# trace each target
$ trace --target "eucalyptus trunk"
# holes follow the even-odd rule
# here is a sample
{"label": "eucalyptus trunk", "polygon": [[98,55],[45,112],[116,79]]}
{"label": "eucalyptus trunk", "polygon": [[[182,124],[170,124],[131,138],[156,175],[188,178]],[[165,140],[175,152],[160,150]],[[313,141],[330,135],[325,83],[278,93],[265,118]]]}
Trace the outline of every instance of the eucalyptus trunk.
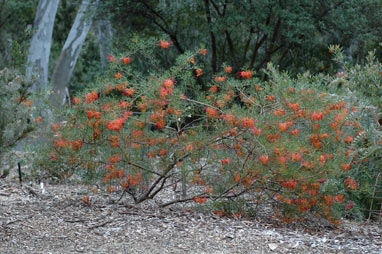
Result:
{"label": "eucalyptus trunk", "polygon": [[55,67],[52,77],[53,93],[50,98],[51,105],[55,107],[60,107],[64,105],[69,94],[68,89],[70,80],[81,50],[92,24],[96,6],[99,0],[94,1],[88,0],[83,0],[68,36]]}
{"label": "eucalyptus trunk", "polygon": [[27,80],[33,80],[32,91],[42,90],[46,90],[48,81],[48,70],[50,53],[52,41],[52,36],[55,18],[58,7],[60,0],[40,0],[37,9],[33,27],[35,31],[32,38],[29,50],[28,60],[27,61],[26,76]]}
{"label": "eucalyptus trunk", "polygon": [[101,66],[103,72],[105,68],[107,63],[107,56],[111,54],[112,42],[112,38],[113,36],[111,23],[109,19],[101,19],[97,21],[98,33],[98,38],[100,54]]}

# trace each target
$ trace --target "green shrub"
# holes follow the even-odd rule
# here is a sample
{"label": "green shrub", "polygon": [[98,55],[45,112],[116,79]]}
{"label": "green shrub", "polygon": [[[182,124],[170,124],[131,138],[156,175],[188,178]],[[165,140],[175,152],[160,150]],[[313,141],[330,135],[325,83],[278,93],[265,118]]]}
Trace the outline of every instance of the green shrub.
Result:
{"label": "green shrub", "polygon": [[32,101],[29,97],[28,90],[31,85],[24,81],[24,77],[15,70],[4,69],[0,71],[0,151],[0,156],[2,159],[3,164],[7,164],[9,165],[17,161],[14,159],[4,158],[4,155],[19,141],[32,131],[33,127],[33,121],[31,114],[31,109]]}
{"label": "green shrub", "polygon": [[[195,53],[187,53],[179,58],[172,68],[164,72],[149,72],[145,75],[135,74],[132,66],[135,59],[141,57],[138,51],[126,57],[112,57],[111,68],[113,74],[96,84],[93,88],[73,99],[73,106],[65,122],[53,125],[55,136],[50,155],[44,167],[64,177],[75,173],[100,180],[110,192],[123,190],[137,203],[154,198],[165,189],[182,186],[184,195],[169,202],[161,200],[163,206],[178,202],[192,201],[202,204],[215,201],[221,202],[221,207],[231,207],[233,212],[252,213],[259,203],[273,208],[273,215],[286,222],[309,219],[314,215],[337,224],[344,211],[350,210],[352,206],[348,198],[354,189],[358,189],[358,183],[349,176],[352,169],[352,144],[360,131],[360,127],[352,118],[353,108],[340,97],[333,96],[317,89],[317,77],[303,75],[298,79],[292,79],[287,74],[278,72],[272,65],[268,65],[269,82],[259,82],[248,69],[235,75],[227,68],[209,83],[207,91],[203,92],[196,80],[203,73],[198,63],[206,51],[200,50]],[[246,204],[241,210],[238,204]],[[219,215],[225,212],[216,211]]]}

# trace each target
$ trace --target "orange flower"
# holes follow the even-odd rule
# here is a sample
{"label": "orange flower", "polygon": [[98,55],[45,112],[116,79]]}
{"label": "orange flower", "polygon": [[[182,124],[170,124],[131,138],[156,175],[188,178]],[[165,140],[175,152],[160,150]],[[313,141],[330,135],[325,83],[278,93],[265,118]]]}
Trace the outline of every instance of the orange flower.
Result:
{"label": "orange flower", "polygon": [[54,147],[58,147],[62,148],[66,147],[70,145],[70,142],[66,140],[62,139],[58,140],[54,140]]}
{"label": "orange flower", "polygon": [[299,103],[298,102],[294,104],[290,103],[288,103],[288,107],[294,111],[294,112],[298,112],[300,109]]}
{"label": "orange flower", "polygon": [[236,119],[234,115],[228,114],[226,114],[221,117],[226,121],[231,124],[235,124],[234,123]]}
{"label": "orange flower", "polygon": [[242,71],[241,73],[240,71],[240,76],[245,79],[251,79],[253,75],[251,71]]}
{"label": "orange flower", "polygon": [[99,97],[98,92],[94,91],[91,93],[87,94],[87,103],[89,104],[99,99]]}
{"label": "orange flower", "polygon": [[333,197],[331,196],[327,196],[325,195],[323,196],[325,204],[328,206],[332,206],[333,204]]}
{"label": "orange flower", "polygon": [[159,129],[163,129],[165,126],[165,121],[162,119],[157,122],[156,123],[156,127]]}
{"label": "orange flower", "polygon": [[336,195],[335,198],[336,201],[342,204],[345,199],[344,195],[340,194],[338,195]]}
{"label": "orange flower", "polygon": [[172,44],[172,42],[168,42],[164,40],[161,40],[160,42],[160,46],[162,49],[166,49],[170,47]]}
{"label": "orange flower", "polygon": [[275,101],[275,96],[273,96],[267,95],[266,97],[266,101],[273,101],[271,102]]}
{"label": "orange flower", "polygon": [[293,162],[297,162],[301,160],[302,158],[301,154],[299,153],[292,153],[291,156],[291,158]]}
{"label": "orange flower", "polygon": [[131,105],[131,104],[125,101],[122,101],[119,105],[120,108],[125,109],[132,106]]}
{"label": "orange flower", "polygon": [[86,196],[82,198],[82,202],[87,205],[90,206],[91,204],[89,196]]}
{"label": "orange flower", "polygon": [[347,163],[348,164],[344,164],[340,165],[340,168],[344,171],[346,172],[350,170],[351,169],[351,165]]}
{"label": "orange flower", "polygon": [[116,75],[115,73],[115,78],[117,79],[121,79],[122,77],[122,75],[119,71]]}
{"label": "orange flower", "polygon": [[225,72],[227,73],[231,73],[232,71],[232,67],[231,66],[227,66],[226,68],[225,66]]}
{"label": "orange flower", "polygon": [[119,137],[117,136],[110,136],[110,146],[113,148],[119,147],[120,145],[119,141]]}
{"label": "orange flower", "polygon": [[255,135],[258,136],[262,133],[262,129],[258,129],[255,127],[251,128],[253,129]]}
{"label": "orange flower", "polygon": [[115,61],[115,57],[112,55],[108,55],[107,58],[109,61],[110,62],[114,62]]}
{"label": "orange flower", "polygon": [[113,156],[109,158],[110,163],[117,163],[121,160],[119,156],[117,155]]}
{"label": "orange flower", "polygon": [[286,123],[279,123],[278,126],[280,131],[282,132],[286,132],[288,129],[288,124]]}
{"label": "orange flower", "polygon": [[230,164],[230,159],[228,158],[221,160],[221,162],[223,165]]}
{"label": "orange flower", "polygon": [[206,109],[207,115],[209,118],[216,118],[218,114],[218,111],[216,109],[210,108],[208,108]]}
{"label": "orange flower", "polygon": [[174,84],[174,81],[171,79],[166,79],[162,84],[163,87],[168,88],[173,88]]}
{"label": "orange flower", "polygon": [[199,49],[198,53],[204,55],[204,57],[207,53],[207,49]]}
{"label": "orange flower", "polygon": [[319,121],[323,119],[324,117],[324,113],[319,111],[315,112],[312,114],[312,120]]}
{"label": "orange flower", "polygon": [[197,69],[195,70],[196,74],[196,77],[198,77],[202,75],[203,74],[203,70],[201,69]]}
{"label": "orange flower", "polygon": [[113,121],[110,121],[107,125],[107,129],[108,129],[112,130],[117,131],[119,132],[123,127],[123,125],[125,121],[123,118],[120,118]]}
{"label": "orange flower", "polygon": [[78,141],[72,141],[72,149],[76,151],[77,152],[82,148],[83,144],[84,143],[80,140],[76,140]]}
{"label": "orange flower", "polygon": [[294,130],[289,132],[291,134],[289,135],[298,136],[300,131],[297,129]]}
{"label": "orange flower", "polygon": [[121,61],[124,65],[126,65],[130,64],[131,58],[129,57],[124,57],[126,58],[122,58]]}
{"label": "orange flower", "polygon": [[344,141],[345,141],[346,144],[351,143],[352,143],[354,139],[352,138],[354,137],[348,136],[347,136]]}
{"label": "orange flower", "polygon": [[163,156],[162,157],[167,155],[167,150],[165,149],[161,150],[159,150],[158,153],[159,156]]}
{"label": "orange flower", "polygon": [[81,99],[79,98],[73,98],[72,100],[73,104],[80,104],[81,103]]}
{"label": "orange flower", "polygon": [[218,87],[216,85],[212,86],[209,90],[209,92],[216,93],[218,92]]}
{"label": "orange flower", "polygon": [[260,157],[259,158],[260,162],[265,165],[268,165],[269,161],[269,156],[268,155],[264,155]]}
{"label": "orange flower", "polygon": [[357,189],[357,182],[353,179],[349,177],[348,177],[345,183],[347,187],[353,190]]}
{"label": "orange flower", "polygon": [[354,202],[352,201],[350,201],[346,207],[345,209],[348,210],[352,209],[354,206]]}
{"label": "orange flower", "polygon": [[136,90],[132,88],[128,89],[126,89],[122,94],[125,96],[132,97],[135,92],[136,92]]}
{"label": "orange flower", "polygon": [[223,76],[221,77],[215,77],[214,80],[216,82],[224,82],[228,79],[227,78]]}
{"label": "orange flower", "polygon": [[33,121],[36,123],[41,123],[43,121],[43,117],[41,116],[37,118]]}
{"label": "orange flower", "polygon": [[94,118],[96,119],[100,119],[102,116],[103,115],[99,112],[88,111],[87,113],[87,117],[89,120]]}
{"label": "orange flower", "polygon": [[276,117],[281,116],[286,114],[285,110],[283,109],[285,108],[281,108],[278,110],[274,111],[275,118]]}
{"label": "orange flower", "polygon": [[254,119],[250,119],[246,117],[245,117],[241,119],[241,126],[244,128],[253,128],[254,126]]}
{"label": "orange flower", "polygon": [[207,197],[193,197],[193,200],[197,203],[202,204],[206,203],[207,199]]}
{"label": "orange flower", "polygon": [[285,181],[280,184],[286,188],[291,189],[295,189],[297,185],[297,180],[287,180],[289,181]]}

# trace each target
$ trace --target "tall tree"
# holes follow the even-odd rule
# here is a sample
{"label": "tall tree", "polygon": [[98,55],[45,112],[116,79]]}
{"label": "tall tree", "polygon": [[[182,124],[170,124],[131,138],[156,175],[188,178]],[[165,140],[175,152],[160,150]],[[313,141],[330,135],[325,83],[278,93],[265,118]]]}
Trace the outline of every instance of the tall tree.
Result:
{"label": "tall tree", "polygon": [[112,30],[112,26],[110,20],[106,18],[102,18],[97,21],[98,35],[99,48],[100,52],[100,57],[102,70],[104,70],[107,63],[107,56],[110,55],[112,46],[112,37],[113,35]]}
{"label": "tall tree", "polygon": [[54,22],[57,10],[60,0],[40,0],[36,13],[34,24],[34,33],[31,41],[27,63],[26,74],[27,79],[31,80],[33,75],[37,78],[32,87],[32,90],[37,91],[35,90],[41,89],[45,90],[47,86],[48,80],[48,73],[49,59],[52,42],[52,37]]}
{"label": "tall tree", "polygon": [[89,0],[83,0],[68,36],[62,50],[52,75],[53,93],[51,96],[50,100],[53,106],[61,106],[65,104],[68,93],[68,87],[71,78],[82,47],[89,31],[91,27],[96,7],[98,3],[98,0],[93,1]]}

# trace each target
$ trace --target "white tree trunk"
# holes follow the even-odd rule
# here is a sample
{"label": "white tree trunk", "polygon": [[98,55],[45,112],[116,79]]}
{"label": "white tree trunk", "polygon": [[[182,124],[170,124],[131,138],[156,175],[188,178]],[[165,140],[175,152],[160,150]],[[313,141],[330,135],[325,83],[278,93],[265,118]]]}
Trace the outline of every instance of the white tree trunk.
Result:
{"label": "white tree trunk", "polygon": [[100,54],[101,65],[102,71],[105,69],[107,62],[107,56],[111,54],[112,42],[112,38],[113,36],[111,23],[109,19],[100,19],[102,20],[98,20],[97,24],[98,28],[98,38]]}
{"label": "white tree trunk", "polygon": [[98,0],[93,1],[89,0],[83,0],[68,36],[56,65],[52,76],[53,92],[50,99],[52,106],[59,107],[65,104],[68,92],[69,83],[81,50],[90,29]]}
{"label": "white tree trunk", "polygon": [[40,0],[38,5],[34,22],[34,33],[31,41],[27,63],[26,76],[28,80],[36,79],[31,90],[35,91],[39,89],[45,90],[47,86],[48,80],[48,71],[50,51],[52,42],[52,37],[54,22],[57,10],[60,0]]}

